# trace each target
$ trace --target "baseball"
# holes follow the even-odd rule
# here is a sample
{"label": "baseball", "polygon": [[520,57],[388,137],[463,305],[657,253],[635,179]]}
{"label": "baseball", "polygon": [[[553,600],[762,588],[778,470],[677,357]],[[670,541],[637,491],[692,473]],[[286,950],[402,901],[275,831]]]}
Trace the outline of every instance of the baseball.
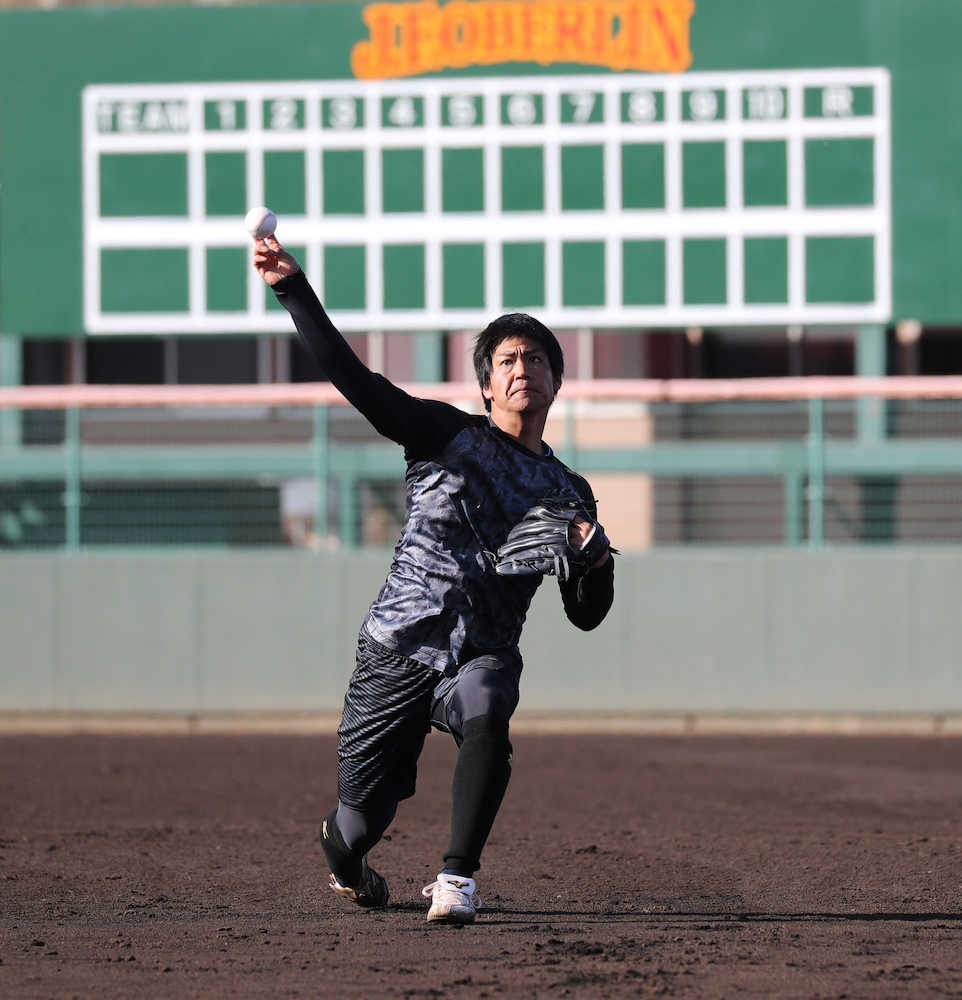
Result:
{"label": "baseball", "polygon": [[250,234],[255,238],[262,238],[274,234],[277,223],[277,219],[273,211],[264,206],[258,206],[251,209],[245,217],[245,226]]}

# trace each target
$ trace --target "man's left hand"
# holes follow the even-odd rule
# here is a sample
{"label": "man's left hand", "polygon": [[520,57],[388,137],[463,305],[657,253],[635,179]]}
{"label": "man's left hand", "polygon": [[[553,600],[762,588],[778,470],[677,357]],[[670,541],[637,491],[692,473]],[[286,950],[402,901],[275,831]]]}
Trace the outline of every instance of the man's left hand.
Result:
{"label": "man's left hand", "polygon": [[[580,549],[586,544],[595,526],[585,518],[577,517],[569,523],[568,536],[570,544],[574,547]],[[591,568],[597,568],[605,564],[610,557],[610,550],[606,549],[603,555],[597,560],[591,564]]]}

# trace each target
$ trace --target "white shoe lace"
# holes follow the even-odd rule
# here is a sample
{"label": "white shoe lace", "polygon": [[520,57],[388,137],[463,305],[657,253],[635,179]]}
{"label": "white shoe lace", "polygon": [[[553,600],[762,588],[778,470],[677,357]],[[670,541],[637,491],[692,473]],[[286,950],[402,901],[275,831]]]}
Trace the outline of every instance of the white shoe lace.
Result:
{"label": "white shoe lace", "polygon": [[482,909],[482,901],[480,895],[477,891],[475,880],[465,877],[440,873],[436,881],[422,888],[422,895],[427,898],[432,898],[433,903],[440,904],[446,907],[472,907],[476,910]]}

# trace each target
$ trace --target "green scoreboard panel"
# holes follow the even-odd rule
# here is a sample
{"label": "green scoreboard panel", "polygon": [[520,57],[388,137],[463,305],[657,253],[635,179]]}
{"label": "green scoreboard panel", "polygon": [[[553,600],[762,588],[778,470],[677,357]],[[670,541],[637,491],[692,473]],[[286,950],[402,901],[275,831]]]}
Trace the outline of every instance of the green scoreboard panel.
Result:
{"label": "green scoreboard panel", "polygon": [[456,76],[383,81],[315,81],[93,85],[82,90],[84,326],[89,334],[288,331],[290,323],[249,265],[250,240],[241,223],[248,206],[267,203],[279,216],[278,236],[300,259],[313,284],[344,330],[478,328],[499,312],[528,309],[553,326],[645,326],[884,322],[892,316],[892,236],[890,76],[884,67],[647,74]]}

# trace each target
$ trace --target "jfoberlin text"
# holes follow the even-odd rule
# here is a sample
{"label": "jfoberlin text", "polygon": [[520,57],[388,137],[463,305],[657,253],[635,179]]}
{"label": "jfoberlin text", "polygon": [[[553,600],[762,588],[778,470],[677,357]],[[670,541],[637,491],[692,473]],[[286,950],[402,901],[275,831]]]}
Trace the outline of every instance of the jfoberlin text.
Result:
{"label": "jfoberlin text", "polygon": [[681,71],[691,65],[690,21],[695,9],[694,0],[458,0],[442,5],[431,0],[403,3],[374,3],[364,8],[363,17],[371,37],[355,45],[351,55],[352,70],[357,78],[373,79],[406,76],[445,69],[517,61],[545,64],[564,62],[605,66],[614,70]]}

